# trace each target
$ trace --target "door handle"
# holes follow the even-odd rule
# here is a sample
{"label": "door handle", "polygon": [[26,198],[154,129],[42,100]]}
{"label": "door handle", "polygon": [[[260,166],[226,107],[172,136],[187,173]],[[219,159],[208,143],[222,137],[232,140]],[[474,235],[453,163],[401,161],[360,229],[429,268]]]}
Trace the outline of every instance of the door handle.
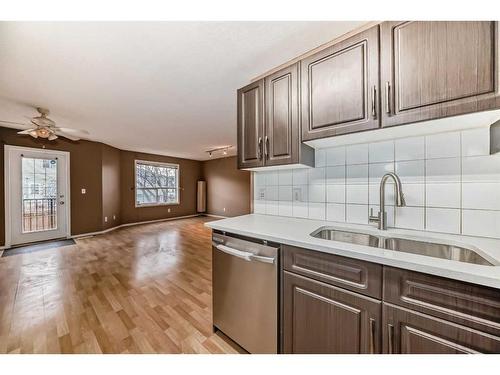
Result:
{"label": "door handle", "polygon": [[369,326],[370,344],[370,354],[374,354],[375,352],[375,319],[371,318],[369,320],[370,328]]}
{"label": "door handle", "polygon": [[267,159],[269,159],[269,139],[267,135],[266,134],[265,139],[264,152],[266,160]]}
{"label": "door handle", "polygon": [[390,82],[388,81],[386,81],[385,86],[385,111],[388,115],[391,111],[390,102]]}
{"label": "door handle", "polygon": [[262,160],[262,137],[259,137],[258,140],[258,159],[261,160]]}
{"label": "door handle", "polygon": [[371,103],[371,113],[373,118],[375,119],[377,118],[376,103],[376,87],[375,84],[372,88]]}
{"label": "door handle", "polygon": [[63,201],[58,202],[62,205],[64,205],[65,202]]}
{"label": "door handle", "polygon": [[394,352],[393,339],[394,341],[394,327],[392,324],[388,324],[387,326],[388,340],[388,352],[389,354],[393,354]]}

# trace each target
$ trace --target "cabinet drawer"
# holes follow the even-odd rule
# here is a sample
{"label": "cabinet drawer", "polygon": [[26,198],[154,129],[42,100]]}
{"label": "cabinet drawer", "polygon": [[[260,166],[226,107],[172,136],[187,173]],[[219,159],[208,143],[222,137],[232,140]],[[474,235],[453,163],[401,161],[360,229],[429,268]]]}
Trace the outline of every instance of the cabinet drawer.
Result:
{"label": "cabinet drawer", "polygon": [[500,290],[495,289],[430,275],[388,267],[384,267],[384,301],[441,318],[496,335],[500,335]]}
{"label": "cabinet drawer", "polygon": [[320,252],[288,246],[284,246],[284,257],[283,266],[285,270],[321,281],[376,298],[381,299],[382,291],[382,266],[377,264]]}

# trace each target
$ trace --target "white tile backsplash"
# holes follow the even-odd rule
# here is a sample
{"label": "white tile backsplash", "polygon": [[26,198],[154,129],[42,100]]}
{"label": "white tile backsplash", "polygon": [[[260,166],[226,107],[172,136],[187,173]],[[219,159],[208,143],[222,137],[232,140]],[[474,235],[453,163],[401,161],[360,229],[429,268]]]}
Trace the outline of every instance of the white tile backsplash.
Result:
{"label": "white tile backsplash", "polygon": [[351,223],[364,224],[368,224],[368,206],[366,205],[348,204],[346,206],[346,221]]}
{"label": "white tile backsplash", "polygon": [[354,145],[346,146],[346,165],[359,164],[365,164],[369,162],[368,155],[368,144],[358,144]]}
{"label": "white tile backsplash", "polygon": [[368,185],[364,184],[360,185],[347,185],[346,188],[346,203],[359,204],[363,204],[367,205],[368,203]]}
{"label": "white tile backsplash", "polygon": [[462,233],[466,235],[490,237],[499,238],[500,228],[500,211],[472,210],[463,209],[462,212]]}
{"label": "white tile backsplash", "polygon": [[425,159],[425,137],[421,136],[419,137],[414,137],[399,139],[395,140],[395,161],[416,160]]}
{"label": "white tile backsplash", "polygon": [[373,143],[369,144],[369,163],[374,163],[394,161],[394,140],[389,141]]}
{"label": "white tile backsplash", "polygon": [[500,183],[466,183],[462,185],[462,207],[466,209],[475,209],[496,210],[500,211]]}
{"label": "white tile backsplash", "polygon": [[343,146],[339,147],[338,147],[327,149],[326,150],[326,165],[329,166],[342,166],[346,164],[346,148]]}
{"label": "white tile backsplash", "polygon": [[444,159],[438,159],[426,160],[425,169],[426,167],[426,182],[432,182],[436,183],[445,182],[461,182],[461,163],[460,158],[446,158]]}
{"label": "white tile backsplash", "polygon": [[427,208],[426,213],[426,228],[431,231],[458,234],[460,233],[460,209]]}
{"label": "white tile backsplash", "polygon": [[452,208],[460,208],[461,204],[461,183],[444,183],[440,184],[430,183],[425,186],[426,192],[426,206],[429,207]]}
{"label": "white tile backsplash", "polygon": [[346,168],[345,166],[334,166],[330,167],[326,167],[326,184],[345,184],[345,180]]}
{"label": "white tile backsplash", "polygon": [[500,182],[500,154],[494,154],[496,155],[486,156],[466,157],[462,159],[462,182]]}
{"label": "white tile backsplash", "polygon": [[368,182],[368,164],[363,164],[359,165],[347,165],[346,170],[346,183],[349,184],[360,184],[364,183],[367,184]]}
{"label": "white tile backsplash", "polygon": [[309,186],[309,202],[322,203],[326,202],[326,187],[323,183],[323,185],[316,184],[312,184],[310,185]]}
{"label": "white tile backsplash", "polygon": [[443,133],[431,135],[425,137],[425,151],[426,159],[460,157],[461,149],[461,136],[460,132],[450,132],[446,133]]}
{"label": "white tile backsplash", "polygon": [[310,201],[309,206],[309,218],[312,219],[321,220],[325,220],[326,218],[326,205],[323,203],[311,203]]}
{"label": "white tile backsplash", "polygon": [[346,185],[342,184],[338,184],[334,185],[327,185],[326,188],[326,198],[328,203],[345,203]]}
{"label": "white tile backsplash", "polygon": [[332,203],[328,203],[327,205],[326,220],[330,221],[345,222],[345,206],[344,204]]}
{"label": "white tile backsplash", "polygon": [[370,208],[377,214],[379,209],[379,182],[384,173],[395,171],[401,179],[407,207],[394,207],[394,184],[388,179],[385,195],[388,226],[401,228],[500,238],[500,155],[489,155],[489,134],[484,128],[426,136],[405,138],[367,144],[360,144],[316,150],[316,168],[254,172],[254,213],[288,216],[333,221],[367,224]]}
{"label": "white tile backsplash", "polygon": [[424,230],[424,207],[396,207],[396,214],[395,223],[396,227],[401,228],[419,230]]}
{"label": "white tile backsplash", "polygon": [[475,156],[489,155],[490,146],[489,137],[489,128],[479,128],[481,129],[468,130],[462,132],[462,157]]}

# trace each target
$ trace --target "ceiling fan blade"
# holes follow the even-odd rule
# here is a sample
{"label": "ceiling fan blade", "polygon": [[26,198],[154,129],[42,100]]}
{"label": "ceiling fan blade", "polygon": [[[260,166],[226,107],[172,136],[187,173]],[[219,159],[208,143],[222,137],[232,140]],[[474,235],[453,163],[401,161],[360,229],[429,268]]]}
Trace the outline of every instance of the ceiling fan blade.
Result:
{"label": "ceiling fan blade", "polygon": [[80,138],[73,135],[70,135],[65,132],[58,130],[54,133],[53,134],[64,137],[73,141],[77,141],[81,139]]}
{"label": "ceiling fan blade", "polygon": [[8,121],[0,120],[0,123],[11,124],[11,125],[15,125],[30,126],[29,124],[16,122]]}
{"label": "ceiling fan blade", "polygon": [[89,133],[89,132],[85,130],[69,128],[61,127],[53,127],[54,130],[66,133],[71,134],[75,136],[79,136],[83,137],[90,134]]}
{"label": "ceiling fan blade", "polygon": [[24,135],[30,135],[31,132],[37,129],[33,128],[32,128],[30,129],[24,130],[17,132],[17,134]]}

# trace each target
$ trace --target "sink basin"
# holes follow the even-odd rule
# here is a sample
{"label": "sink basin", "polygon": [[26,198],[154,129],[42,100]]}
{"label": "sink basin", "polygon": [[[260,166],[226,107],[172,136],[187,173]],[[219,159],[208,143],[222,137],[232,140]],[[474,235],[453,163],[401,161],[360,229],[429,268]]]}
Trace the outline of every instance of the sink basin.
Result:
{"label": "sink basin", "polygon": [[379,237],[368,234],[355,232],[337,230],[332,228],[320,228],[311,234],[312,237],[328,240],[344,242],[374,247],[379,247],[380,240]]}
{"label": "sink basin", "polygon": [[413,240],[398,238],[385,238],[384,248],[391,250],[422,255],[468,263],[493,266],[494,265],[472,250],[464,247]]}
{"label": "sink basin", "polygon": [[330,227],[322,227],[311,233],[311,236],[322,239],[380,248],[396,251],[409,253],[444,259],[474,264],[490,266],[495,266],[493,264],[481,256],[472,249],[465,247],[446,244],[423,241],[412,239],[405,239],[397,237],[388,237],[373,235],[366,233],[341,230]]}

